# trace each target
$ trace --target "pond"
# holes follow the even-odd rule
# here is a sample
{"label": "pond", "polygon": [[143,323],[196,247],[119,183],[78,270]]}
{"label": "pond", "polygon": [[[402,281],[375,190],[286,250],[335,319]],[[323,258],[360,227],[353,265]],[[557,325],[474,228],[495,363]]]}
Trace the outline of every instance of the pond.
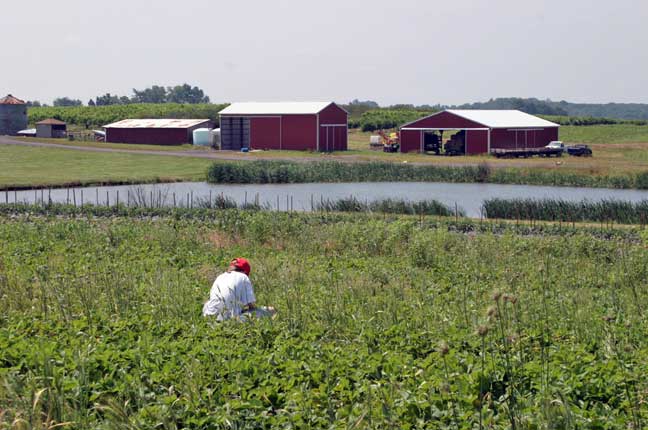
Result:
{"label": "pond", "polygon": [[591,200],[596,201],[611,199],[636,202],[648,199],[648,191],[589,188],[465,183],[394,182],[326,183],[282,184],[211,184],[204,182],[180,182],[176,183],[93,187],[62,189],[0,192],[0,203],[17,201],[28,203],[49,201],[63,203],[113,205],[117,202],[144,202],[171,206],[175,205],[184,207],[194,205],[199,201],[222,195],[231,198],[240,204],[255,202],[266,205],[275,210],[310,211],[313,205],[322,200],[335,200],[352,196],[362,201],[370,201],[391,198],[405,199],[410,201],[437,200],[453,208],[457,207],[464,210],[469,217],[480,217],[483,201],[493,198],[550,198],[571,201]]}

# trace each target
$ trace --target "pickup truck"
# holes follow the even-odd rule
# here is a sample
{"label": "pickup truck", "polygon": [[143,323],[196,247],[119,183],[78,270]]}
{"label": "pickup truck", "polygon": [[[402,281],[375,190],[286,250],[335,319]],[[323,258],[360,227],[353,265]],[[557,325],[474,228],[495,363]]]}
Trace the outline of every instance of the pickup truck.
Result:
{"label": "pickup truck", "polygon": [[567,147],[567,153],[572,156],[592,156],[592,152],[591,148],[587,145],[581,144],[575,144],[577,145],[572,145]]}

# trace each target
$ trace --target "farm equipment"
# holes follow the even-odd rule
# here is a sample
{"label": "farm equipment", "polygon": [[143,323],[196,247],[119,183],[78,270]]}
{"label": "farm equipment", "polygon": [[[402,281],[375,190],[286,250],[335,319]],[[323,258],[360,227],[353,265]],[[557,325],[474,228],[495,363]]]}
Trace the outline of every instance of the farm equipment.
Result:
{"label": "farm equipment", "polygon": [[451,136],[450,140],[443,144],[443,131],[440,131],[438,135],[436,132],[424,132],[424,152],[432,152],[436,155],[463,155],[465,152],[465,131],[460,131]]}
{"label": "farm equipment", "polygon": [[567,153],[572,156],[592,156],[592,152],[591,148],[587,145],[581,144],[575,144],[577,145],[568,146],[567,149]]}
{"label": "farm equipment", "polygon": [[393,153],[398,152],[400,148],[400,145],[398,133],[393,132],[388,135],[381,129],[378,134],[382,140],[383,148],[383,152]]}
{"label": "farm equipment", "polygon": [[442,145],[442,134],[440,135],[435,133],[427,132],[424,135],[424,152],[433,152],[437,155],[441,155]]}
{"label": "farm equipment", "polygon": [[544,157],[561,157],[565,149],[564,144],[559,141],[553,141],[544,147],[534,148],[499,149],[495,149],[491,150],[491,154],[498,158],[527,158],[535,156]]}
{"label": "farm equipment", "polygon": [[451,136],[450,140],[447,141],[444,146],[445,155],[451,155],[449,156],[458,155],[465,155],[465,140],[466,134],[465,130],[462,130]]}

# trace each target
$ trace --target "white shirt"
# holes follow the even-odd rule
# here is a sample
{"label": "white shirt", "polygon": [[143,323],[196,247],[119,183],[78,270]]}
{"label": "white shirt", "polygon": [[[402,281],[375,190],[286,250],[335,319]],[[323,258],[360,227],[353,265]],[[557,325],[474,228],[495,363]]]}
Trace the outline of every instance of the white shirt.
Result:
{"label": "white shirt", "polygon": [[245,305],[256,302],[251,282],[247,275],[240,272],[233,271],[221,274],[216,278],[210,291],[210,299],[203,305],[203,316],[214,315],[219,320],[224,320],[240,316]]}

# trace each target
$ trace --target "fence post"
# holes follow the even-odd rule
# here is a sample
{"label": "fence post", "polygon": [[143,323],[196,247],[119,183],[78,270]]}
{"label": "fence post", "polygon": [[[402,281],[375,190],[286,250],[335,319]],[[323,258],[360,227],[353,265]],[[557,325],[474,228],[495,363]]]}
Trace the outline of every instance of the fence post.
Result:
{"label": "fence post", "polygon": [[455,203],[455,221],[458,222],[458,206],[456,200]]}
{"label": "fence post", "polygon": [[69,205],[69,198],[70,190],[68,187],[66,190],[66,205]]}
{"label": "fence post", "polygon": [[109,191],[106,191],[106,203],[107,207],[110,207],[109,195]]}
{"label": "fence post", "polygon": [[84,198],[83,197],[83,189],[81,189],[80,192],[80,206],[83,207]]}
{"label": "fence post", "polygon": [[175,209],[176,207],[176,195],[174,191],[173,193],[173,205]]}
{"label": "fence post", "polygon": [[117,190],[116,195],[116,206],[119,206],[119,190]]}
{"label": "fence post", "polygon": [[190,209],[193,209],[193,190],[191,190],[191,199],[190,203],[191,201]]}

